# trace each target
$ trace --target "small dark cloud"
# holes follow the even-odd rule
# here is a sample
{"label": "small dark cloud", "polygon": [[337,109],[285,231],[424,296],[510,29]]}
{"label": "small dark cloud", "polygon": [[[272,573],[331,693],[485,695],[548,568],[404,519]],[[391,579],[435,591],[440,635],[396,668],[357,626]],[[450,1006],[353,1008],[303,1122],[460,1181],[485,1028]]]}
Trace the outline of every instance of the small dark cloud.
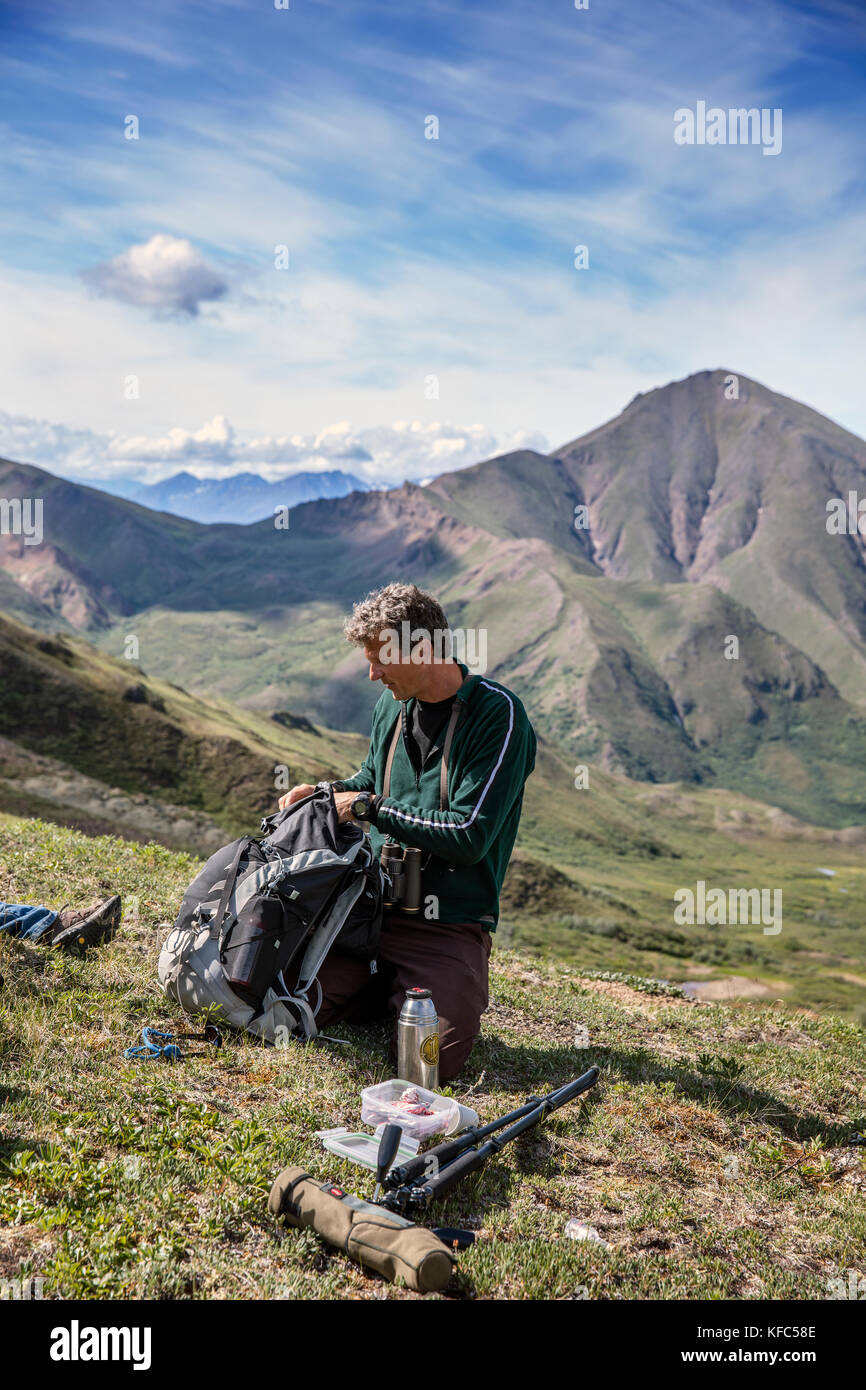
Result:
{"label": "small dark cloud", "polygon": [[134,245],[116,257],[82,272],[82,277],[93,293],[162,314],[196,317],[203,303],[223,298],[229,291],[228,280],[206,261],[190,241],[163,234],[154,236],[146,243]]}

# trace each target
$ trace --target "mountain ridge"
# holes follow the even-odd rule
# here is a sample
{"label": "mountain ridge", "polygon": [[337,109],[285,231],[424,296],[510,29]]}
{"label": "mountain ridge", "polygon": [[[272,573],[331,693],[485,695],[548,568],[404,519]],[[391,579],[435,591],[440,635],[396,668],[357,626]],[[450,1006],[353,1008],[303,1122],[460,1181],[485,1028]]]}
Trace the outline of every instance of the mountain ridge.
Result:
{"label": "mountain ridge", "polygon": [[136,479],[98,480],[99,490],[144,505],[153,510],[166,512],[205,524],[224,522],[239,525],[248,525],[272,515],[277,507],[291,507],[321,497],[334,497],[371,490],[371,485],[358,477],[338,469],[320,471],[306,470],[271,481],[254,472],[243,471],[223,477],[199,477],[184,470],[152,484]]}
{"label": "mountain ridge", "polygon": [[366,730],[373,697],[357,654],[341,643],[341,619],[351,602],[388,580],[410,578],[439,594],[453,627],[481,627],[489,634],[489,674],[516,689],[543,735],[566,756],[652,781],[722,781],[819,823],[840,824],[866,819],[866,800],[855,784],[866,747],[866,568],[861,537],[831,536],[823,522],[829,491],[866,483],[866,444],[813,411],[740,375],[738,400],[725,400],[725,382],[734,375],[719,368],[637,396],[620,415],[546,456],[523,449],[438,477],[429,483],[308,501],[292,509],[284,532],[266,520],[247,527],[196,524],[67,484],[22,465],[0,462],[0,492],[22,496],[41,489],[46,500],[46,553],[32,559],[19,537],[0,537],[5,576],[0,598],[28,622],[50,627],[60,617],[118,655],[129,631],[139,638],[149,667],[177,682],[269,713],[284,707],[335,728]]}

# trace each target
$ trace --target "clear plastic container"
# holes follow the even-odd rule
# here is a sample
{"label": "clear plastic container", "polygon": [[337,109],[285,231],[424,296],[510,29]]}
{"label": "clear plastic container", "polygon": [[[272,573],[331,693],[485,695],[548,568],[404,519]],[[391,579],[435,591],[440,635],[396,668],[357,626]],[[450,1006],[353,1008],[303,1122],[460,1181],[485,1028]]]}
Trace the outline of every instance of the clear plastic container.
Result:
{"label": "clear plastic container", "polygon": [[[421,1141],[438,1134],[450,1134],[457,1130],[461,1120],[461,1108],[455,1099],[442,1096],[401,1079],[393,1079],[362,1090],[362,1122],[375,1127],[386,1122],[399,1125],[405,1133]],[[415,1104],[422,1104],[431,1110],[431,1114],[412,1114],[411,1107]],[[410,1088],[417,1096],[419,1101],[404,1100],[403,1095]]]}

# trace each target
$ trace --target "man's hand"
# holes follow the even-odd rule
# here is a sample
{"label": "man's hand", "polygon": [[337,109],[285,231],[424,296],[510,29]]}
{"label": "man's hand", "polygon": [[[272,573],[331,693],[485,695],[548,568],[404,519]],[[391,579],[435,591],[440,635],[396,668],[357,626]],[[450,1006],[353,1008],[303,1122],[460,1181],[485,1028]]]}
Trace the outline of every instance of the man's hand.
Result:
{"label": "man's hand", "polygon": [[351,808],[354,801],[358,795],[357,791],[350,791],[346,792],[334,792],[334,798],[339,822],[342,823],[354,820]]}
{"label": "man's hand", "polygon": [[279,803],[279,809],[282,810],[311,794],[316,790],[315,786],[311,784],[298,784],[280,798]]}

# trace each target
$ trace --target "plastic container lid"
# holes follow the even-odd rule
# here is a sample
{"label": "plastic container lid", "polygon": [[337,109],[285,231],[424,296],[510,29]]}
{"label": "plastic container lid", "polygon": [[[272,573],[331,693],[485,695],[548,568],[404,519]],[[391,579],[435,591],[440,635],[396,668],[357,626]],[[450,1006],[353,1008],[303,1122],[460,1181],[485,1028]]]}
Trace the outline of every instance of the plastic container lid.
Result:
{"label": "plastic container lid", "polygon": [[[380,1134],[372,1136],[368,1134],[348,1132],[344,1127],[334,1130],[317,1132],[325,1149],[351,1162],[357,1163],[373,1171],[377,1169]],[[419,1142],[405,1135],[401,1140],[392,1165],[407,1162],[417,1154]]]}

